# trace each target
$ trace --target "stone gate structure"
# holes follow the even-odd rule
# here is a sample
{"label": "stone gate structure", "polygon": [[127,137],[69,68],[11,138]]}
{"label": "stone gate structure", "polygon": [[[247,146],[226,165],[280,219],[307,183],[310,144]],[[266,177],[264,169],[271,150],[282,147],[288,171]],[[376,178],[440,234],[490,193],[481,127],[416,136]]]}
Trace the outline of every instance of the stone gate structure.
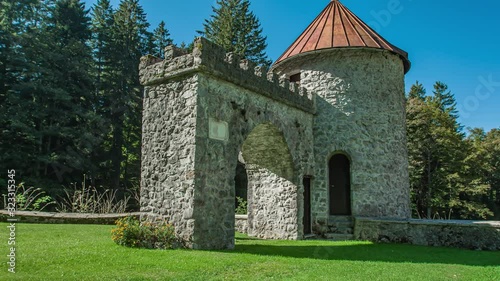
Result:
{"label": "stone gate structure", "polygon": [[164,217],[173,223],[179,236],[193,249],[221,249],[234,247],[235,207],[235,178],[238,162],[244,163],[248,180],[248,235],[271,239],[300,239],[307,235],[343,234],[335,219],[349,223],[351,217],[367,217],[405,219],[410,218],[408,166],[405,131],[404,76],[410,66],[407,53],[390,44],[337,1],[331,1],[318,17],[276,62],[269,71],[224,50],[203,38],[195,39],[193,53],[185,54],[171,45],[166,50],[165,61],[149,56],[142,59],[140,67],[141,82],[145,87],[144,94],[141,211],[149,218]]}

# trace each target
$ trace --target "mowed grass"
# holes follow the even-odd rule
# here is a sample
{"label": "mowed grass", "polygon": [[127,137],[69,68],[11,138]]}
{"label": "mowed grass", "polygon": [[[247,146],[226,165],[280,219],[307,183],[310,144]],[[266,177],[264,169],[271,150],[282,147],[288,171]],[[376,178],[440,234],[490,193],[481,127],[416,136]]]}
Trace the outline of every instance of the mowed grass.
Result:
{"label": "mowed grass", "polygon": [[135,249],[118,246],[110,238],[111,226],[89,225],[57,225],[17,224],[16,235],[17,257],[16,275],[7,272],[8,236],[7,223],[0,223],[2,268],[0,274],[0,280],[370,280],[500,280],[500,252],[488,252],[389,244],[375,244],[367,242],[291,241],[269,241],[254,239],[241,235],[237,235],[236,250],[218,251],[171,250],[165,251]]}

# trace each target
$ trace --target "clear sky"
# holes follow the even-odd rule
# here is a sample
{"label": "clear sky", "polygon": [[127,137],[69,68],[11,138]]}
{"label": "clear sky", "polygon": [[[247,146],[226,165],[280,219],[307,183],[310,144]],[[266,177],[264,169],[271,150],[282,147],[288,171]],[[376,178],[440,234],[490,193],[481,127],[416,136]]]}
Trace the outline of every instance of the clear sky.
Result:
{"label": "clear sky", "polygon": [[[341,0],[341,2],[391,43],[408,52],[412,63],[412,68],[406,76],[406,90],[417,80],[425,86],[428,93],[432,92],[434,81],[441,81],[447,84],[456,97],[461,117],[459,121],[466,127],[481,127],[487,130],[500,127],[500,0],[483,0],[477,1],[459,0]],[[265,34],[268,38],[268,48],[267,52],[271,59],[276,60],[326,6],[330,0],[313,0],[309,1],[289,0],[251,0],[251,8],[260,20]],[[212,14],[211,6],[215,5],[216,0],[141,0],[153,29],[161,20],[165,21],[175,43],[191,42],[196,35],[196,30],[201,30],[204,20]],[[85,0],[89,8],[97,0]],[[120,0],[112,0],[113,7],[117,7]]]}

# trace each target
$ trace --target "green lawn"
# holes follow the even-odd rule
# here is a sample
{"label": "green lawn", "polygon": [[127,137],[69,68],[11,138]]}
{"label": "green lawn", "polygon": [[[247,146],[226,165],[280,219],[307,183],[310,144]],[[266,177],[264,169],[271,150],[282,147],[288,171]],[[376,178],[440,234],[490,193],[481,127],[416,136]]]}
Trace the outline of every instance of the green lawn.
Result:
{"label": "green lawn", "polygon": [[268,241],[252,239],[241,235],[237,236],[236,249],[232,251],[203,251],[183,250],[161,251],[126,248],[115,244],[110,238],[111,226],[85,225],[51,225],[17,224],[16,234],[17,260],[16,274],[7,273],[8,235],[7,224],[0,223],[2,267],[0,274],[0,280],[271,280],[461,280],[500,280],[500,252],[487,252],[440,248],[434,248],[404,245],[374,244],[366,242],[288,241]]}

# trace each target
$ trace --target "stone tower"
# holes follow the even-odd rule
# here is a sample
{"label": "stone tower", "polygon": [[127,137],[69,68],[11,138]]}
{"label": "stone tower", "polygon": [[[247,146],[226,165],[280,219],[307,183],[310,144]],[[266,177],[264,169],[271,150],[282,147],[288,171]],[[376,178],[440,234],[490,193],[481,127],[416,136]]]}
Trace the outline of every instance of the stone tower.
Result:
{"label": "stone tower", "polygon": [[338,1],[331,1],[322,12],[274,64],[272,70],[279,75],[287,77],[292,81],[297,81],[303,87],[316,94],[316,114],[313,121],[315,167],[311,192],[313,228],[317,231],[324,231],[330,217],[340,215],[385,218],[410,218],[409,195],[408,160],[406,143],[404,81],[404,75],[411,68],[407,53],[391,44],[379,35]]}

